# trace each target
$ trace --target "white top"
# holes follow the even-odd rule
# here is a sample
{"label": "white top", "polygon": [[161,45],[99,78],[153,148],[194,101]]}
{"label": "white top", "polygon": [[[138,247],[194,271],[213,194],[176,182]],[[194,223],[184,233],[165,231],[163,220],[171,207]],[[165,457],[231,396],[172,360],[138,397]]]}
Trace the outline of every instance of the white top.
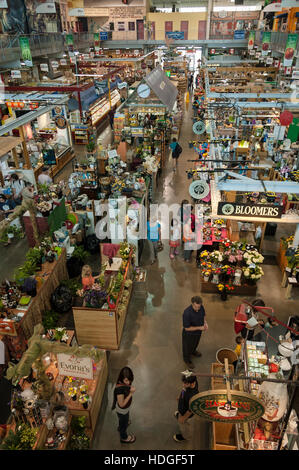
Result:
{"label": "white top", "polygon": [[181,239],[180,227],[179,226],[175,226],[171,228],[170,240],[172,241],[176,241]]}
{"label": "white top", "polygon": [[17,198],[23,189],[24,189],[25,185],[23,180],[18,180],[20,181],[15,181],[11,183],[11,187],[15,190],[15,195]]}
{"label": "white top", "polygon": [[38,183],[40,184],[44,184],[48,185],[52,184],[52,180],[51,177],[45,174],[40,174],[38,177]]}

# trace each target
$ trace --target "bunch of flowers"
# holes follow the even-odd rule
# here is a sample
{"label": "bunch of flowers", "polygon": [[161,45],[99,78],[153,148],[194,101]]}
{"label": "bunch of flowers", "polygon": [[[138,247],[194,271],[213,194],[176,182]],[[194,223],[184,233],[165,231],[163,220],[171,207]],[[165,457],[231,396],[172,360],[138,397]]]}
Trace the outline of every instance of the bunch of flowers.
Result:
{"label": "bunch of flowers", "polygon": [[226,250],[231,247],[232,243],[229,239],[224,239],[220,244],[221,247],[225,250]]}
{"label": "bunch of flowers", "polygon": [[223,226],[225,223],[223,219],[218,219],[214,221],[214,225],[219,226]]}
{"label": "bunch of flowers", "polygon": [[232,251],[228,251],[227,253],[228,257],[228,261],[231,263],[233,263],[237,261],[237,258],[236,253],[235,255]]}
{"label": "bunch of flowers", "polygon": [[243,270],[243,274],[246,279],[254,280],[255,281],[260,279],[264,273],[261,267],[257,265],[253,268],[254,267],[248,268],[250,267],[244,267]]}
{"label": "bunch of flowers", "polygon": [[207,269],[209,268],[202,270],[202,275],[206,277],[209,277],[211,275],[212,271],[212,269]]}
{"label": "bunch of flowers", "polygon": [[227,284],[225,284],[219,283],[217,286],[219,292],[223,292],[223,291],[227,292],[232,291],[234,290],[234,286]]}
{"label": "bunch of flowers", "polygon": [[68,392],[68,396],[73,397],[75,397],[77,394],[77,387],[69,387]]}
{"label": "bunch of flowers", "polygon": [[294,238],[294,235],[292,235],[287,238],[282,238],[282,243],[285,249],[290,248],[288,247],[292,246]]}
{"label": "bunch of flowers", "polygon": [[87,384],[83,383],[85,384],[81,384],[79,388],[81,393],[83,394],[87,392],[88,388]]}
{"label": "bunch of flowers", "polygon": [[203,261],[201,264],[201,268],[204,270],[211,270],[212,268],[212,264],[211,262]]}
{"label": "bunch of flowers", "polygon": [[89,399],[89,395],[85,394],[81,394],[79,397],[79,402],[83,404],[86,403],[88,403]]}
{"label": "bunch of flowers", "polygon": [[206,250],[205,250],[201,252],[200,257],[202,259],[204,259],[209,260],[210,256],[210,252],[209,252]]}
{"label": "bunch of flowers", "polygon": [[85,303],[89,306],[93,308],[102,307],[102,306],[106,299],[108,294],[105,290],[101,290],[102,288],[98,284],[94,284],[92,288],[92,289],[85,291],[84,300],[85,298]]}
{"label": "bunch of flowers", "polygon": [[243,257],[247,265],[251,265],[252,263],[257,264],[262,263],[264,259],[264,258],[259,252],[255,250],[256,251],[246,251],[243,255]]}
{"label": "bunch of flowers", "polygon": [[215,227],[214,231],[214,235],[215,239],[220,240],[222,237],[222,231],[220,229],[216,229]]}
{"label": "bunch of flowers", "polygon": [[234,275],[235,269],[232,267],[228,265],[225,265],[221,267],[221,272],[226,274],[229,275]]}
{"label": "bunch of flowers", "polygon": [[131,247],[130,247],[129,243],[125,242],[123,242],[120,244],[119,253],[122,259],[128,259],[131,251]]}
{"label": "bunch of flowers", "polygon": [[65,327],[56,327],[54,331],[54,339],[58,341],[67,342],[68,338],[68,335]]}
{"label": "bunch of flowers", "polygon": [[223,253],[219,252],[221,251],[216,250],[212,252],[210,257],[213,262],[222,262],[223,260]]}

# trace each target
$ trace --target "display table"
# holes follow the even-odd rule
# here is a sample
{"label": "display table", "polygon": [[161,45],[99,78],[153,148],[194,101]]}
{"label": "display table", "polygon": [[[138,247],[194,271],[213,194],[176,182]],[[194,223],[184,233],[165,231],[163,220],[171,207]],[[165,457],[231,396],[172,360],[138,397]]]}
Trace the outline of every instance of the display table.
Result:
{"label": "display table", "polygon": [[[234,286],[234,290],[229,292],[230,295],[251,296],[256,296],[257,290],[257,285],[242,285],[240,286]],[[217,286],[217,284],[210,282],[206,282],[203,280],[203,276],[201,276],[201,292],[204,293],[219,293]]]}
{"label": "display table", "polygon": [[298,283],[296,277],[292,276],[291,272],[287,270],[289,268],[286,268],[283,275],[282,284],[281,282],[281,287],[286,288],[285,298],[288,300],[291,298],[292,294],[292,288],[298,286]]}
{"label": "display table", "polygon": [[[122,285],[114,309],[103,309],[84,307],[73,307],[73,313],[76,331],[76,334],[79,345],[88,344],[107,350],[115,350],[119,349],[128,308],[132,292],[132,284],[128,289],[129,293],[127,297],[126,308],[125,310],[119,310],[118,307],[119,304],[125,289],[125,281],[131,278],[132,265],[131,264],[132,255],[131,253],[125,272]],[[105,257],[103,254],[102,263],[105,262]]]}
{"label": "display table", "polygon": [[29,339],[33,333],[34,326],[42,322],[42,315],[45,310],[51,310],[50,297],[51,295],[61,281],[68,279],[68,274],[66,266],[66,251],[64,247],[59,258],[52,263],[45,262],[42,266],[42,270],[35,275],[42,278],[44,281],[42,285],[37,291],[37,295],[33,297],[27,309],[26,310],[14,309],[13,312],[16,315],[24,313],[23,317],[17,326],[21,328],[26,339]]}

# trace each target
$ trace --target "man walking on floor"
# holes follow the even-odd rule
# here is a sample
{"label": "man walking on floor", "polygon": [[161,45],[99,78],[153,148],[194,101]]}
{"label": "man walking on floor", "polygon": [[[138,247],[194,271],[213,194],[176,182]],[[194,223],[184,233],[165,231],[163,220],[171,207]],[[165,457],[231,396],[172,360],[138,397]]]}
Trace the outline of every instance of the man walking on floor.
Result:
{"label": "man walking on floor", "polygon": [[174,414],[178,421],[180,432],[179,434],[174,434],[173,439],[177,442],[182,442],[187,440],[191,440],[194,433],[193,429],[194,427],[194,420],[192,419],[194,415],[190,410],[189,405],[191,398],[198,393],[198,385],[197,378],[190,372],[185,372],[182,378],[183,388],[178,398],[178,410]]}
{"label": "man walking on floor", "polygon": [[208,325],[205,319],[205,310],[202,304],[202,299],[198,296],[194,296],[191,300],[191,305],[187,308],[185,310],[183,314],[182,346],[183,354],[183,358],[185,362],[189,369],[194,369],[194,364],[192,363],[191,356],[200,357],[202,354],[196,349],[199,343],[201,337],[202,331],[207,331]]}

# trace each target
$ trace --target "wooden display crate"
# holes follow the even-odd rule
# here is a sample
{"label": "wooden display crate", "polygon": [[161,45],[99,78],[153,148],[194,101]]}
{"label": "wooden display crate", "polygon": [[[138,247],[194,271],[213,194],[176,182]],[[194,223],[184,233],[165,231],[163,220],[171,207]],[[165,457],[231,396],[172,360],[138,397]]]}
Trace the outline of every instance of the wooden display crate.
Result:
{"label": "wooden display crate", "polygon": [[215,450],[238,450],[237,441],[237,430],[235,424],[223,423],[213,422],[212,425],[213,432],[212,449]]}

